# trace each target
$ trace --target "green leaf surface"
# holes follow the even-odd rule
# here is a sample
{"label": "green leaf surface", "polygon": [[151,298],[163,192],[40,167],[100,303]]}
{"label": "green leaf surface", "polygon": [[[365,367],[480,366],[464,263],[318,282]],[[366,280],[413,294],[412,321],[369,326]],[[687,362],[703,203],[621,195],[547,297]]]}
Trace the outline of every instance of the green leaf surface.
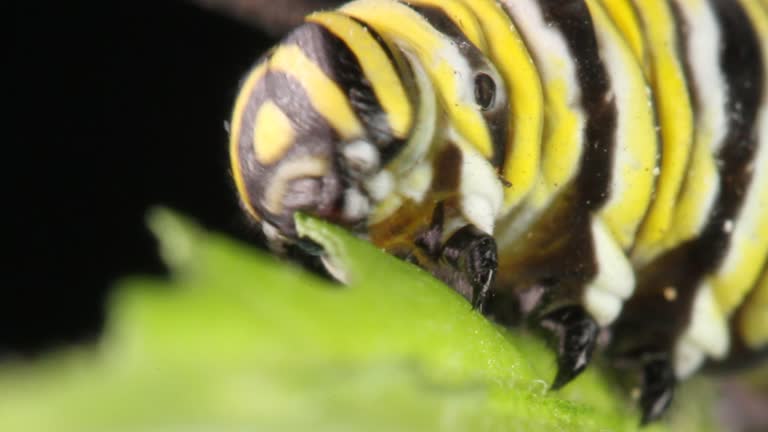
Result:
{"label": "green leaf surface", "polygon": [[[425,272],[394,258],[338,228],[308,217],[297,216],[299,232],[323,246],[349,283],[345,287],[320,278],[262,252],[201,228],[167,210],[157,210],[150,216],[150,225],[160,241],[162,255],[173,273],[169,279],[138,277],[119,283],[109,307],[109,321],[99,344],[65,350],[32,362],[7,362],[0,366],[0,431],[253,431],[257,430],[370,431],[412,430],[425,431],[637,431],[638,413],[625,390],[594,366],[560,392],[547,391],[554,372],[554,357],[541,340],[518,329],[505,330],[484,319],[460,296]],[[646,431],[686,430],[713,431],[718,429],[710,411],[714,388],[705,380],[686,384],[667,421],[642,429]]]}

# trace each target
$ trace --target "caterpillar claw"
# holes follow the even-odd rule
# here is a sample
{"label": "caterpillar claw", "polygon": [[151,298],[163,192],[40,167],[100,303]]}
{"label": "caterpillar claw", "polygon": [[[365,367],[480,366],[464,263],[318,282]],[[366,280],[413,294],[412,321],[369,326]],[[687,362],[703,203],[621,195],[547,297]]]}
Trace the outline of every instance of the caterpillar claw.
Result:
{"label": "caterpillar claw", "polygon": [[658,420],[667,410],[673,398],[676,382],[673,366],[666,355],[663,358],[655,359],[644,364],[642,374],[642,389],[639,404],[642,411],[641,425],[645,425],[651,422]]}
{"label": "caterpillar claw", "polygon": [[494,238],[473,225],[467,225],[457,231],[447,240],[442,252],[442,260],[466,278],[470,290],[468,297],[474,309],[482,312],[491,290],[498,267],[497,247]]}
{"label": "caterpillar claw", "polygon": [[548,314],[538,324],[553,335],[557,340],[557,354],[558,372],[551,386],[553,390],[559,389],[579,375],[589,364],[596,344],[599,331],[599,326],[591,316],[580,306],[566,306]]}

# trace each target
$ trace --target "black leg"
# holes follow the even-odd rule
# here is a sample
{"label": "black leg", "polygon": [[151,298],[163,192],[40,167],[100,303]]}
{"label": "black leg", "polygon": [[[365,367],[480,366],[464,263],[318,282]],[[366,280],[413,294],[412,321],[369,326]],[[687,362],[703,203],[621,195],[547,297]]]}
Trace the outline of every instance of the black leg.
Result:
{"label": "black leg", "polygon": [[436,206],[433,212],[430,227],[415,240],[415,244],[423,250],[430,256],[436,259],[440,253],[443,233],[444,217],[444,206],[442,202],[439,202]]}
{"label": "black leg", "polygon": [[442,202],[435,207],[429,229],[422,233],[415,241],[415,245],[421,250],[427,254],[431,263],[421,263],[423,267],[427,268],[436,276],[444,281],[470,300],[474,308],[482,312],[485,303],[489,296],[490,291],[498,266],[497,249],[495,241],[491,236],[472,225],[467,225],[458,230],[443,244],[442,240],[444,231],[444,206]]}
{"label": "black leg", "polygon": [[558,389],[568,383],[585,369],[589,363],[596,344],[599,331],[599,326],[581,306],[574,305],[561,308],[547,314],[539,322],[540,326],[554,335],[557,339],[557,349],[558,371],[551,389]]}
{"label": "black leg", "polygon": [[497,247],[494,238],[472,225],[467,225],[454,233],[446,242],[441,251],[440,261],[455,269],[467,282],[471,289],[471,300],[473,307],[481,312],[490,292],[498,267]]}
{"label": "black leg", "polygon": [[664,355],[644,363],[642,374],[642,387],[640,401],[640,406],[642,410],[642,417],[641,424],[644,425],[660,418],[666,411],[672,401],[676,382],[674,371],[668,355]]}

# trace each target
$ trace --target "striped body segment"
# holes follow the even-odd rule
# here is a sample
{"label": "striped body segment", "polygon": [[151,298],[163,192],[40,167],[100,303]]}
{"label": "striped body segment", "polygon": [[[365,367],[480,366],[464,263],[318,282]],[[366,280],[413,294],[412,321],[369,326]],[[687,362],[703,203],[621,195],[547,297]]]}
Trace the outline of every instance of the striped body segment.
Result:
{"label": "striped body segment", "polygon": [[503,323],[527,322],[548,332],[558,341],[558,374],[552,387],[564,385],[586,367],[603,329],[610,335],[605,353],[641,372],[643,421],[656,419],[668,406],[676,382],[694,373],[702,364],[768,353],[768,4],[747,0],[358,0],[331,11],[314,13],[256,65],[243,82],[233,113],[230,148],[233,177],[244,209],[262,228],[275,249],[298,241],[292,215],[299,210],[347,226],[389,252],[420,265],[456,289],[487,315]]}

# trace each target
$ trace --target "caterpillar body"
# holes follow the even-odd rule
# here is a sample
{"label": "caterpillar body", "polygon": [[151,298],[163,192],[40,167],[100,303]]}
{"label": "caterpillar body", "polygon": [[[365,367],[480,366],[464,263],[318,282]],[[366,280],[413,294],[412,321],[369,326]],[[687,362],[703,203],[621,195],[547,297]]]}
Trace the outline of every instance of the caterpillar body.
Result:
{"label": "caterpillar body", "polygon": [[706,363],[764,357],[768,349],[768,0],[356,0],[333,11],[315,12],[258,62],[243,81],[233,112],[230,146],[232,172],[242,206],[275,246],[298,241],[292,216],[299,210],[345,226],[387,251],[422,266],[466,297],[477,309],[503,323],[525,321],[551,332],[557,340],[558,373],[552,387],[564,386],[587,366],[601,333],[607,335],[606,355],[637,370],[642,378],[640,404],[645,422],[660,417],[671,401],[675,385]]}

